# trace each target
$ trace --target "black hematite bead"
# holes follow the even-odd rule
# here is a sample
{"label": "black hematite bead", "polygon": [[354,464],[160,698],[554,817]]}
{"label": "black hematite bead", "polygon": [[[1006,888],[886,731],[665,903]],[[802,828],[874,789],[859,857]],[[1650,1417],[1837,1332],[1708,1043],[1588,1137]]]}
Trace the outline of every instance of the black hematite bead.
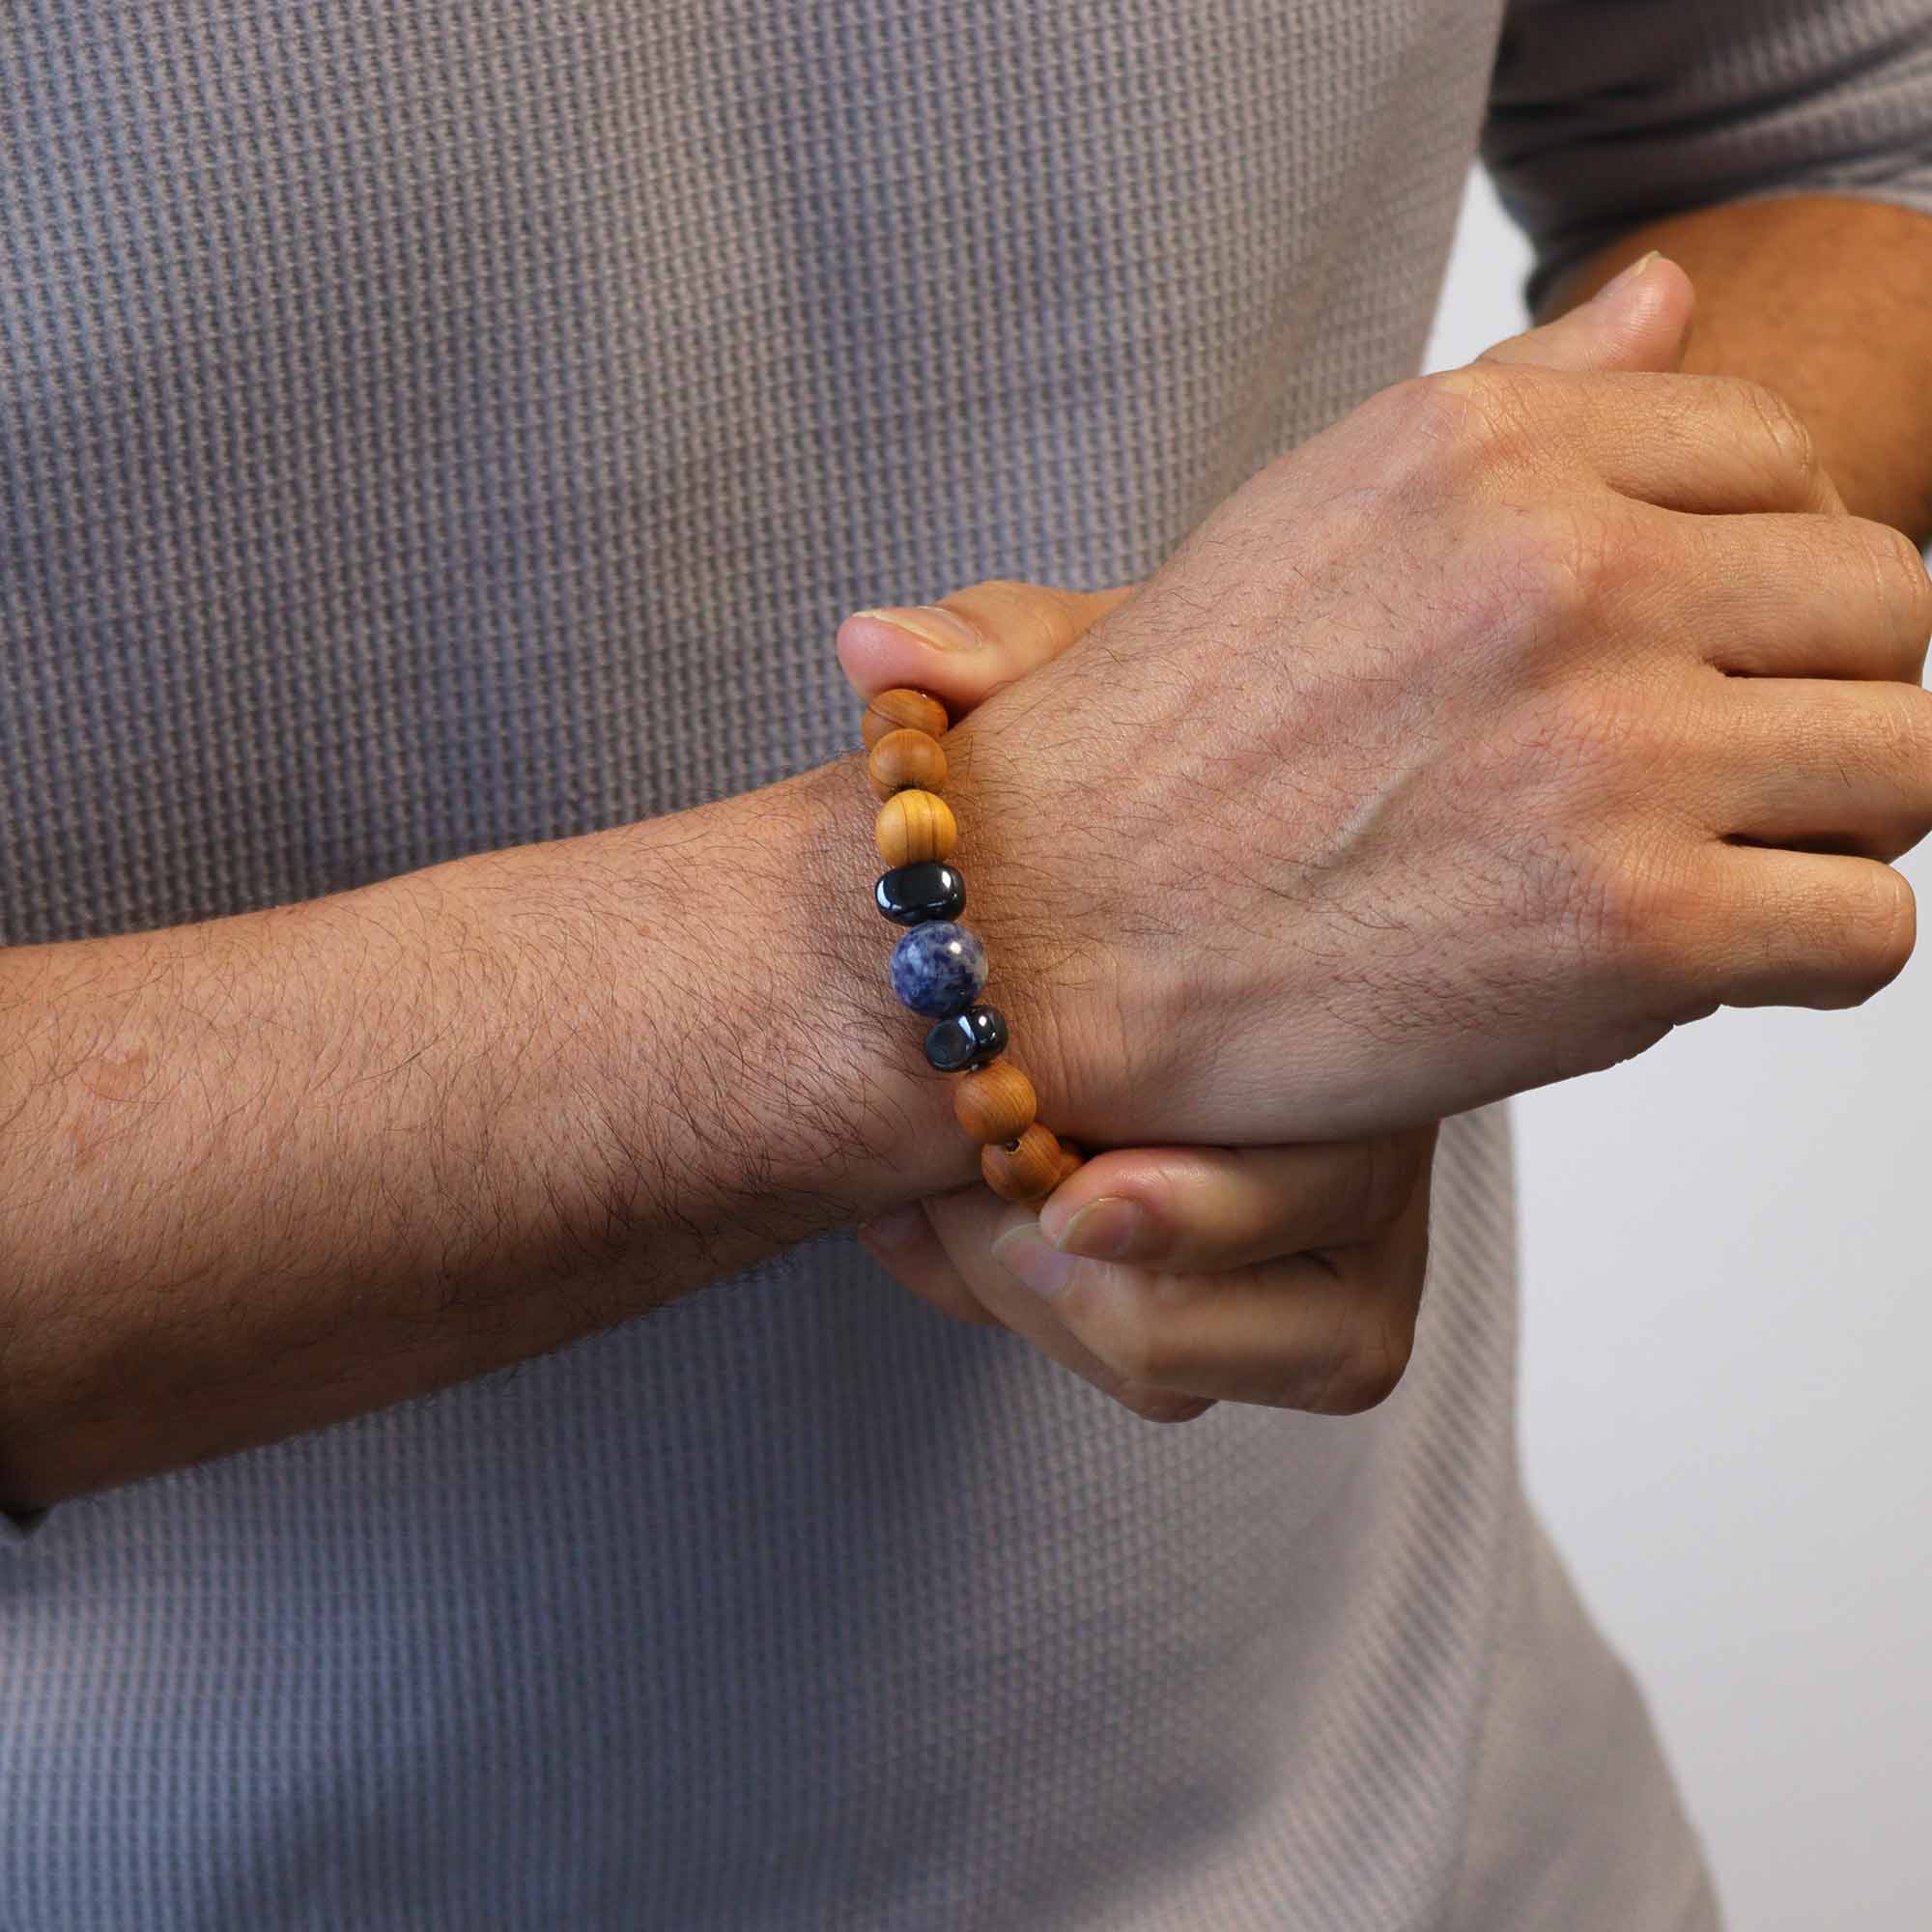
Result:
{"label": "black hematite bead", "polygon": [[998,1009],[980,1004],[960,1014],[936,1022],[925,1037],[924,1051],[929,1064],[942,1073],[967,1070],[985,1065],[1005,1050],[1009,1042],[1008,1025]]}
{"label": "black hematite bead", "polygon": [[875,886],[875,901],[882,915],[896,923],[908,927],[934,921],[955,921],[962,915],[967,901],[964,879],[954,867],[939,862],[925,862],[898,867],[882,874]]}

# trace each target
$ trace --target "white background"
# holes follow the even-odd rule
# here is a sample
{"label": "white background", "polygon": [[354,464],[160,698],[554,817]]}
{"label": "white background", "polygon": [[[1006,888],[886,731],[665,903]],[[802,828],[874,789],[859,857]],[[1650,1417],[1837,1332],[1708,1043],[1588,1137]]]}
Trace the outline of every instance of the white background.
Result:
{"label": "white background", "polygon": [[[1926,1171],[1932,1125],[1932,855],[1904,862],[1920,896],[1922,954],[1890,988],[1855,1013],[1723,1012],[1618,1070],[1529,1095],[1517,1103],[1526,1266],[1523,1440],[1528,1481],[1593,1612],[1641,1679],[1713,1863],[1732,1932],[1907,1932],[1932,1924],[1925,1859],[1932,1802],[1932,1286]],[[1520,326],[1525,247],[1479,176],[1473,181],[1426,366],[1457,364]]]}

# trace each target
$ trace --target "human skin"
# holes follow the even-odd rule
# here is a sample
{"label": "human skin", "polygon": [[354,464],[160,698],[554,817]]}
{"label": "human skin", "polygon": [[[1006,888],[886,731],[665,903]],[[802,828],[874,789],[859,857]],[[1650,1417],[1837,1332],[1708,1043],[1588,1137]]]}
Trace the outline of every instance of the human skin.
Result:
{"label": "human skin", "polygon": [[[895,1211],[859,1233],[900,1283],[958,1319],[1011,1326],[1130,1408],[1158,1420],[1188,1420],[1211,1404],[1134,1378],[1084,1341],[1074,1325],[1096,1299],[1125,1310],[1093,1336],[1156,1334],[1163,1320],[1184,1327],[1187,1273],[1218,1277],[1202,1286],[1225,1293],[1227,1272],[1240,1269],[1278,1312],[1266,1341],[1240,1353],[1235,1366],[1248,1378],[1272,1359],[1278,1375],[1307,1353],[1301,1342],[1337,1274],[1347,1271],[1350,1324],[1370,1339],[1353,1352],[1360,1388],[1371,1396],[1399,1378],[1406,1358],[1404,1315],[1419,1304],[1426,1254],[1424,1171],[1410,1203],[1342,1253],[1310,1254],[1293,1236],[1319,1216],[1321,1181],[1304,1150],[1140,1149],[1109,1151],[1058,1190],[1037,1221],[971,1188]],[[1801,401],[1822,463],[1851,508],[1921,539],[1932,530],[1922,332],[1915,324],[1932,298],[1932,226],[1916,213],[1867,202],[1800,196],[1696,212],[1630,236],[1555,286],[1542,315],[1557,318],[1647,252],[1662,247],[1698,268],[1700,313],[1675,361],[1684,370],[1751,376]],[[935,689],[960,713],[1056,656],[1128,594],[1130,585],[1093,595],[1010,583],[965,593],[980,648],[934,648],[913,631],[862,614],[841,633],[841,657],[861,693],[901,681]],[[1390,1142],[1326,1150],[1352,1157],[1334,1183],[1359,1201],[1364,1175],[1390,1176]],[[1189,1337],[1170,1341],[1170,1380],[1184,1381]],[[1883,320],[1877,340],[1866,337],[1875,300]],[[1150,1343],[1143,1338],[1132,1358],[1145,1371]]]}
{"label": "human skin", "polygon": [[[1613,731],[1579,666],[1634,664],[1633,626],[1682,684],[1713,636],[1747,639],[1768,703],[1722,720],[1757,755],[1695,793],[1733,832],[1824,836],[1882,856],[1924,830],[1918,712],[1903,682],[1928,626],[1893,539],[1821,509],[1823,481],[1755,393],[1701,387],[1648,460],[1653,486],[1725,515],[1649,509],[1582,464],[1633,460],[1630,419],[1581,378],[1558,400],[1545,373],[1522,436],[1497,434],[1501,390],[1406,385],[1256,479],[1120,612],[968,723],[955,748],[959,799],[981,836],[981,911],[1049,1116],[1078,1132],[1263,1144],[1407,1125],[1639,1044],[1722,998],[1844,1004],[1885,982],[1910,949],[1910,895],[1883,863],[1733,848],[1716,899],[1609,892],[1608,849],[1656,857],[1657,823],[1634,845],[1630,810],[1710,732],[1678,733],[1675,698],[1640,705],[1652,732]],[[781,785],[645,825],[464,860],[325,900],[186,928],[0,954],[0,1496],[30,1506],[317,1426],[524,1358],[733,1271],[810,1235],[960,1185],[973,1159],[881,983],[879,923],[850,884],[874,870],[857,763],[847,758]],[[1519,482],[1588,505],[1606,540],[1646,540],[1650,603],[1577,598],[1574,545],[1510,500]],[[1453,995],[1418,1015],[1383,960],[1357,985],[1347,942],[1400,907],[1405,875],[1429,880],[1413,918]],[[1253,665],[1305,661],[1318,634],[1331,672],[1322,718],[1279,694],[1255,717]],[[1399,800],[1381,790],[1385,748],[1350,737],[1398,708],[1427,742]],[[1268,877],[1253,870],[1254,835],[1328,760],[1290,819],[1314,840]],[[1512,703],[1535,712],[1560,685],[1565,699],[1498,764],[1465,755]],[[1456,709],[1450,661],[1488,679],[1486,706]],[[1160,843],[1177,817],[1200,829],[1190,868]],[[1418,577],[1436,624],[1405,659]],[[1586,868],[1549,844],[1549,827],[1584,836]],[[1538,1051],[1482,1054],[1530,1021]],[[1331,676],[1338,649],[1358,652],[1355,683]],[[1366,845],[1354,837],[1373,804],[1386,829]],[[1519,844],[1526,800],[1545,835]],[[1311,582],[1309,539],[1334,545]],[[1478,552],[1483,574],[1444,578]]]}
{"label": "human skin", "polygon": [[1542,310],[1545,319],[1560,315],[1649,250],[1658,249],[1687,269],[1697,288],[1697,309],[1681,362],[1685,371],[1747,379],[1769,386],[1791,406],[1815,440],[1820,463],[1853,514],[1895,526],[1921,547],[1932,539],[1932,217],[1876,201],[1797,194],[1697,210],[1636,229],[1554,286]]}
{"label": "human skin", "polygon": [[[1235,492],[1131,597],[1052,663],[991,697],[948,738],[991,889],[979,923],[1013,976],[1011,999],[1069,1132],[1262,1141],[1371,1133],[1420,1124],[1538,1083],[1611,1065],[1720,1004],[1851,1005],[1889,980],[1911,951],[1912,895],[1889,861],[1921,837],[1932,799],[1932,700],[1918,687],[1932,596],[1915,548],[1893,528],[1845,514],[1798,422],[1767,392],[1719,379],[1553,367],[1520,350],[1384,392]],[[1631,311],[1633,328],[1674,337],[1690,303],[1683,273],[1659,262]]]}
{"label": "human skin", "polygon": [[[1128,1264],[1099,1270],[1114,1294],[1153,1315],[1208,1296],[1251,1310],[1252,1330],[1224,1349],[1248,1400],[1329,1413],[1352,1412],[1383,1398],[1401,1376],[1409,1352],[1427,1267],[1430,1172],[1436,1133],[1433,1127],[1359,1140],[1252,1148],[1138,1147],[1099,1150],[1041,1208],[1011,1212],[979,1183],[894,1210],[857,1229],[859,1237],[900,1284],[953,1319],[1009,1329],[1145,1420],[1174,1423],[1196,1418],[1214,1403],[1143,1382],[1084,1341],[1059,1308],[1060,1292],[1089,1257]],[[1133,593],[1130,585],[1094,593],[992,580],[916,610],[861,611],[841,626],[837,647],[860,700],[898,684],[940,696],[954,721],[1065,651]],[[1023,1240],[1023,1280],[1013,1271],[1014,1246]],[[1346,1350],[1331,1345],[1338,1334],[1357,1338]]]}
{"label": "human skin", "polygon": [[[1143,1383],[1088,1346],[1058,1309],[1059,1293],[1090,1257],[1129,1264],[1101,1270],[1113,1293],[1151,1311],[1180,1309],[1185,1297],[1239,1295],[1254,1314],[1254,1332],[1227,1349],[1250,1400],[1337,1414],[1374,1405],[1395,1385],[1408,1357],[1426,1272],[1433,1127],[1361,1140],[1251,1148],[1139,1147],[1099,1150],[1035,1212],[1010,1212],[980,1183],[890,1211],[855,1232],[899,1284],[955,1320],[1009,1329],[1145,1420],[1174,1423],[1196,1418],[1214,1403]],[[861,611],[839,629],[838,653],[860,701],[898,684],[939,696],[957,721],[1000,689],[1058,657],[1132,593],[1130,585],[1095,593],[991,580],[917,610]],[[1360,1338],[1346,1351],[1330,1345],[1336,1334]],[[1023,1279],[1013,1269],[1015,1244],[1023,1240]]]}

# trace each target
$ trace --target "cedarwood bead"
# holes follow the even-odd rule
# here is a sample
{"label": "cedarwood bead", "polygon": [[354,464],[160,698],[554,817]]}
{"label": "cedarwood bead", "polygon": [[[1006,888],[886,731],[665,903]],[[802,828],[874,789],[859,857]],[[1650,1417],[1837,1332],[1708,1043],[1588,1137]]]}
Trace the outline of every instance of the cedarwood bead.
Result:
{"label": "cedarwood bead", "polygon": [[1017,1141],[1036,1121],[1037,1100],[1032,1084],[1024,1072],[1010,1063],[1003,1061],[962,1076],[954,1088],[953,1102],[955,1116],[968,1134],[982,1145]]}
{"label": "cedarwood bead", "polygon": [[1013,1148],[998,1144],[982,1147],[980,1160],[982,1176],[987,1185],[1002,1198],[1020,1203],[1035,1201],[1052,1191],[1061,1176],[1062,1151],[1055,1134],[1037,1122],[1026,1129]]}
{"label": "cedarwood bead", "polygon": [[953,847],[957,835],[955,818],[943,799],[924,790],[904,790],[890,797],[879,810],[874,835],[880,854],[890,867],[948,858]]}
{"label": "cedarwood bead", "polygon": [[868,779],[875,795],[884,801],[902,789],[914,788],[936,792],[944,787],[948,769],[946,754],[937,739],[918,730],[897,729],[880,738],[871,750],[867,764]]}
{"label": "cedarwood bead", "polygon": [[894,688],[877,694],[868,703],[862,718],[862,736],[868,751],[885,736],[905,727],[937,738],[949,729],[950,720],[943,704],[927,694],[912,688]]}

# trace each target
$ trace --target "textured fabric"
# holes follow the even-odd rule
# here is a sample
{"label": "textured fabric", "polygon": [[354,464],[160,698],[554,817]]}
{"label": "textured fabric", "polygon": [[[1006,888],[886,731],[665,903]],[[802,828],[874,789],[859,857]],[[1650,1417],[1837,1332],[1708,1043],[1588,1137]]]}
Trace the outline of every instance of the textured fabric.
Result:
{"label": "textured fabric", "polygon": [[1528,298],[1534,303],[1556,275],[1638,223],[1704,205],[1800,190],[1882,199],[1932,210],[1932,0],[1513,0],[1499,51],[1482,151],[1506,206],[1537,244]]}
{"label": "textured fabric", "polygon": [[[0,939],[102,934],[327,893],[465,852],[661,813],[785,774],[843,748],[851,715],[828,644],[840,613],[1000,574],[1092,585],[1140,575],[1248,471],[1417,364],[1498,44],[1496,0],[799,0],[11,2],[0,41]],[[1004,1334],[947,1323],[837,1239],[501,1378],[56,1511],[0,1573],[0,1896],[9,1931],[641,1927],[676,1932],[1067,1928],[1067,1932],[1681,1932],[1715,1922],[1699,1861],[1634,1687],[1577,1607],[1524,1508],[1513,1449],[1514,1287],[1506,1120],[1492,1110],[1445,1130],[1429,1296],[1411,1376],[1383,1409],[1342,1422],[1227,1406],[1181,1430],[1148,1430]],[[1555,256],[1661,207],[1812,179],[1929,206],[1922,6],[1676,4],[1519,8],[1491,150],[1519,208]]]}

